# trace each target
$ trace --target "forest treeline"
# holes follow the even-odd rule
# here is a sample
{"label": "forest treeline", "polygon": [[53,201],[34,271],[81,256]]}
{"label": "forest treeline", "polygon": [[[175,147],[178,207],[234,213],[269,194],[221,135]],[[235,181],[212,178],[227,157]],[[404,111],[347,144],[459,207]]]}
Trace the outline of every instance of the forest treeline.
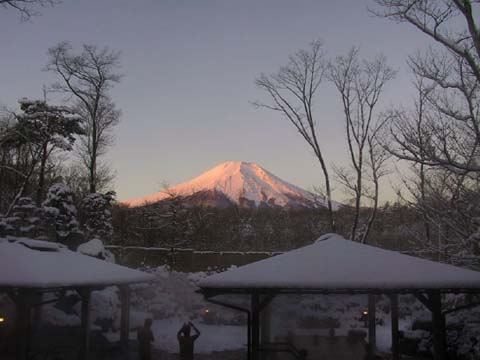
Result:
{"label": "forest treeline", "polygon": [[[322,234],[329,232],[328,208],[309,208],[289,209],[263,206],[256,208],[250,208],[235,206],[220,208],[185,205],[180,197],[149,205],[131,208],[123,205],[114,206],[112,211],[114,230],[112,244],[126,246],[189,248],[200,250],[225,251],[286,251],[310,244]],[[415,239],[415,234],[421,229],[422,225],[417,212],[405,204],[396,203],[392,205],[386,204],[380,208],[376,225],[371,235],[371,244],[395,250],[408,251],[416,250],[420,245],[420,239]],[[336,212],[338,232],[347,237],[351,221],[355,214],[354,208],[345,206]],[[367,214],[369,209],[364,209]]]}

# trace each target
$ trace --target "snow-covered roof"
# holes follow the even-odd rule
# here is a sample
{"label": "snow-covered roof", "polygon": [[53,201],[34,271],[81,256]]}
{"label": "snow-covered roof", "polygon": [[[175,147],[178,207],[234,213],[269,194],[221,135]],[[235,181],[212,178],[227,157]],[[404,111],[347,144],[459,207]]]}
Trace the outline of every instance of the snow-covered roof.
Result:
{"label": "snow-covered roof", "polygon": [[445,264],[414,257],[391,251],[347,240],[337,234],[328,234],[323,236],[313,244],[292,251],[208,277],[200,281],[199,285],[203,290],[220,291],[241,291],[257,289],[284,292],[320,291],[343,292],[376,292],[429,290],[457,291],[480,291],[480,272],[465,269]]}
{"label": "snow-covered roof", "polygon": [[148,281],[154,279],[152,275],[108,262],[68,250],[65,246],[55,243],[25,239],[12,242],[0,238],[0,288],[39,288],[44,289],[64,287],[91,287],[127,284]]}

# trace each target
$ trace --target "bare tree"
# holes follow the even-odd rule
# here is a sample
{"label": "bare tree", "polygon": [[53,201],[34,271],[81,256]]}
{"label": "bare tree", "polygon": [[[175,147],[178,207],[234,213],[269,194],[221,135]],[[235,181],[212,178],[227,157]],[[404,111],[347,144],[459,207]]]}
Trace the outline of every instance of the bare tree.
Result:
{"label": "bare tree", "polygon": [[[395,71],[387,65],[385,56],[378,56],[373,61],[360,60],[358,48],[354,48],[345,56],[338,56],[329,65],[329,78],[334,84],[340,95],[344,113],[348,149],[351,166],[347,169],[338,168],[334,169],[340,181],[347,189],[353,193],[355,213],[352,223],[350,238],[355,241],[365,242],[370,228],[373,222],[378,204],[379,188],[379,178],[383,173],[382,169],[385,155],[372,135],[379,130],[380,123],[375,113],[377,105],[385,86],[395,75]],[[374,186],[373,193],[369,196],[373,201],[372,216],[364,225],[359,232],[359,226],[362,201],[366,196],[367,185],[365,184],[368,164],[371,171],[370,178]]]}
{"label": "bare tree", "polygon": [[327,165],[319,143],[317,131],[317,122],[314,116],[314,99],[317,91],[324,78],[327,66],[322,41],[314,41],[308,50],[301,50],[290,56],[288,64],[281,67],[277,73],[269,75],[263,74],[255,81],[257,87],[263,90],[270,98],[271,103],[255,102],[254,105],[279,112],[286,117],[312,149],[320,164],[324,178],[330,226],[331,231],[335,231],[335,224],[332,203],[331,184]]}
{"label": "bare tree", "polygon": [[[424,126],[428,127],[429,136],[420,143],[402,133],[397,136],[397,143],[401,146],[393,151],[397,157],[433,166],[441,166],[459,172],[480,171],[479,153],[480,133],[479,123],[480,101],[480,33],[475,22],[473,5],[475,2],[464,0],[435,1],[429,0],[374,0],[380,7],[372,10],[375,14],[401,22],[409,23],[434,40],[440,50],[431,48],[424,52],[410,57],[408,62],[415,75],[423,79],[426,87],[431,88],[426,98],[428,105],[435,114],[431,121],[426,121]],[[458,26],[459,21],[464,21],[465,27]]]}
{"label": "bare tree", "polygon": [[105,48],[100,49],[92,45],[83,45],[82,53],[76,54],[72,53],[72,48],[69,43],[63,42],[48,50],[49,59],[46,69],[55,73],[61,77],[61,81],[54,84],[53,89],[72,96],[77,100],[77,109],[85,118],[87,135],[80,148],[80,155],[88,172],[89,182],[89,190],[93,193],[97,191],[99,157],[105,153],[106,149],[113,142],[112,129],[119,121],[120,112],[116,110],[114,104],[109,97],[108,93],[114,84],[120,82],[121,76],[118,72],[119,64],[119,53]]}
{"label": "bare tree", "polygon": [[[99,121],[95,123],[91,121],[86,123],[84,130],[86,136],[81,137],[77,149],[81,168],[88,170],[88,175],[89,190],[91,193],[92,174],[91,170],[93,162],[97,166],[94,173],[95,185],[96,191],[107,191],[115,176],[115,172],[104,162],[99,159],[105,155],[109,147],[113,145],[115,140],[113,129],[119,122],[121,114],[120,110],[116,109],[115,105],[110,99],[106,98],[99,102],[98,111],[98,117]],[[75,107],[77,113],[83,118],[91,118],[89,113],[85,106],[80,101]]]}
{"label": "bare tree", "polygon": [[13,9],[19,12],[23,20],[27,20],[34,16],[39,14],[36,8],[41,7],[48,6],[52,6],[59,3],[59,0],[0,0],[0,7],[9,8]]}
{"label": "bare tree", "polygon": [[[463,175],[451,172],[443,168],[433,167],[426,167],[421,183],[418,171],[419,167],[417,164],[413,177],[403,178],[403,188],[408,190],[407,196],[401,196],[407,205],[421,215],[417,220],[417,225],[411,223],[407,231],[410,236],[408,240],[412,246],[411,251],[419,255],[458,265],[478,268],[480,261],[478,254],[478,248],[479,240],[478,233],[480,209],[480,192],[478,188],[478,174]],[[428,236],[425,235],[425,225],[428,225]]]}
{"label": "bare tree", "polygon": [[388,167],[386,166],[387,162],[391,156],[389,154],[378,140],[378,133],[382,128],[385,122],[381,122],[375,126],[367,138],[368,147],[367,166],[368,170],[366,173],[366,178],[372,182],[373,186],[373,190],[369,189],[366,190],[365,196],[369,198],[372,202],[369,215],[362,232],[362,237],[358,240],[363,243],[367,243],[368,236],[373,226],[378,211],[380,190],[380,179],[389,173]]}
{"label": "bare tree", "polygon": [[435,1],[431,0],[375,0],[377,7],[371,10],[376,15],[411,25],[433,40],[435,46],[409,57],[408,63],[417,80],[421,82],[421,87],[416,86],[420,96],[415,106],[415,112],[393,110],[389,123],[390,143],[385,143],[385,148],[398,158],[411,162],[419,176],[419,183],[414,183],[410,191],[414,196],[413,204],[423,210],[428,225],[425,229],[427,235],[422,246],[429,252],[436,248],[436,253],[443,252],[442,260],[464,265],[472,265],[479,256],[478,242],[480,238],[479,210],[476,205],[479,197],[480,154],[479,150],[480,140],[480,33],[476,22],[478,1],[460,0]]}
{"label": "bare tree", "polygon": [[427,87],[423,78],[417,76],[414,83],[417,93],[417,97],[414,102],[414,107],[412,111],[404,110],[395,110],[390,113],[388,117],[386,129],[387,134],[383,139],[383,147],[390,153],[396,153],[397,140],[400,135],[410,139],[419,146],[419,150],[418,157],[423,161],[411,162],[414,178],[404,179],[402,181],[409,193],[414,198],[414,202],[410,202],[410,205],[415,207],[421,214],[423,220],[424,232],[421,237],[429,241],[431,240],[431,222],[427,205],[428,181],[430,167],[424,163],[425,156],[424,149],[430,135],[425,123],[433,118],[428,106],[428,95],[432,91],[432,87]]}

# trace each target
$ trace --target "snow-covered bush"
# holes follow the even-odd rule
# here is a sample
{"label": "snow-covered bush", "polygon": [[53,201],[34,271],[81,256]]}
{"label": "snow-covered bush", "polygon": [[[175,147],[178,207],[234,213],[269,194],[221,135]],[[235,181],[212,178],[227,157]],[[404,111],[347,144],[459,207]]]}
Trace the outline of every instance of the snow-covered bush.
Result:
{"label": "snow-covered bush", "polygon": [[108,287],[100,291],[96,291],[92,292],[91,306],[92,312],[92,319],[93,323],[101,327],[105,331],[111,330],[116,331],[120,329],[121,303],[117,287]]}
{"label": "snow-covered bush", "polygon": [[110,209],[115,195],[112,191],[105,194],[97,193],[92,193],[88,195],[83,199],[82,204],[85,234],[88,239],[98,238],[104,241],[109,241],[113,233],[112,218]]}
{"label": "snow-covered bush", "polygon": [[[118,331],[120,327],[120,319],[121,305],[117,287],[108,287],[102,290],[93,291],[91,295],[91,320],[94,329],[99,329],[105,332],[114,331]],[[81,300],[79,296],[75,291],[67,292],[66,297],[58,302],[50,303],[42,306],[42,323],[45,325],[60,326],[77,326],[80,324],[81,312]]]}
{"label": "snow-covered bush", "polygon": [[209,274],[203,272],[191,274],[171,271],[166,266],[162,266],[149,271],[157,276],[157,280],[150,284],[141,284],[133,286],[132,298],[131,302],[134,309],[151,314],[154,319],[177,319],[182,323],[189,319],[194,320],[201,320],[208,323],[225,324],[233,325],[245,322],[245,317],[242,313],[211,304],[205,300],[201,294],[196,293],[198,281]]}
{"label": "snow-covered bush", "polygon": [[0,237],[5,237],[14,232],[14,228],[11,222],[10,218],[8,218],[2,215],[0,215]]}
{"label": "snow-covered bush", "polygon": [[13,208],[12,216],[2,218],[0,221],[0,236],[8,236],[37,239],[45,239],[45,225],[43,219],[43,215],[41,211],[30,197],[20,197]]}
{"label": "snow-covered bush", "polygon": [[113,263],[115,262],[115,258],[113,254],[109,251],[105,249],[103,242],[99,239],[93,239],[78,246],[77,251],[85,255],[94,257]]}
{"label": "snow-covered bush", "polygon": [[[464,359],[472,360],[480,358],[480,324],[478,320],[480,317],[480,307],[476,307],[458,311],[447,315],[448,344],[449,348]],[[464,295],[456,295],[460,298],[464,298]]]}

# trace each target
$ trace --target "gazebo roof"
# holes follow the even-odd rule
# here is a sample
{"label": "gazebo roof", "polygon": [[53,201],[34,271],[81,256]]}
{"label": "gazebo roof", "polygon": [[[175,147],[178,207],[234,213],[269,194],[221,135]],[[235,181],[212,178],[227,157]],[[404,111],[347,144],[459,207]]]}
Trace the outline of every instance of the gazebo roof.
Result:
{"label": "gazebo roof", "polygon": [[340,293],[357,292],[361,293],[384,292],[419,292],[429,290],[439,290],[443,292],[480,292],[480,272],[465,269],[446,264],[427,260],[347,240],[337,234],[328,234],[319,238],[314,244],[205,278],[198,284],[204,292],[218,293],[263,291],[268,292],[291,293],[325,292]]}
{"label": "gazebo roof", "polygon": [[68,250],[65,246],[55,243],[25,239],[12,242],[0,238],[0,289],[10,288],[41,289],[70,288],[87,287],[100,287],[110,285],[119,285],[149,281],[153,279],[152,275],[108,262]]}

